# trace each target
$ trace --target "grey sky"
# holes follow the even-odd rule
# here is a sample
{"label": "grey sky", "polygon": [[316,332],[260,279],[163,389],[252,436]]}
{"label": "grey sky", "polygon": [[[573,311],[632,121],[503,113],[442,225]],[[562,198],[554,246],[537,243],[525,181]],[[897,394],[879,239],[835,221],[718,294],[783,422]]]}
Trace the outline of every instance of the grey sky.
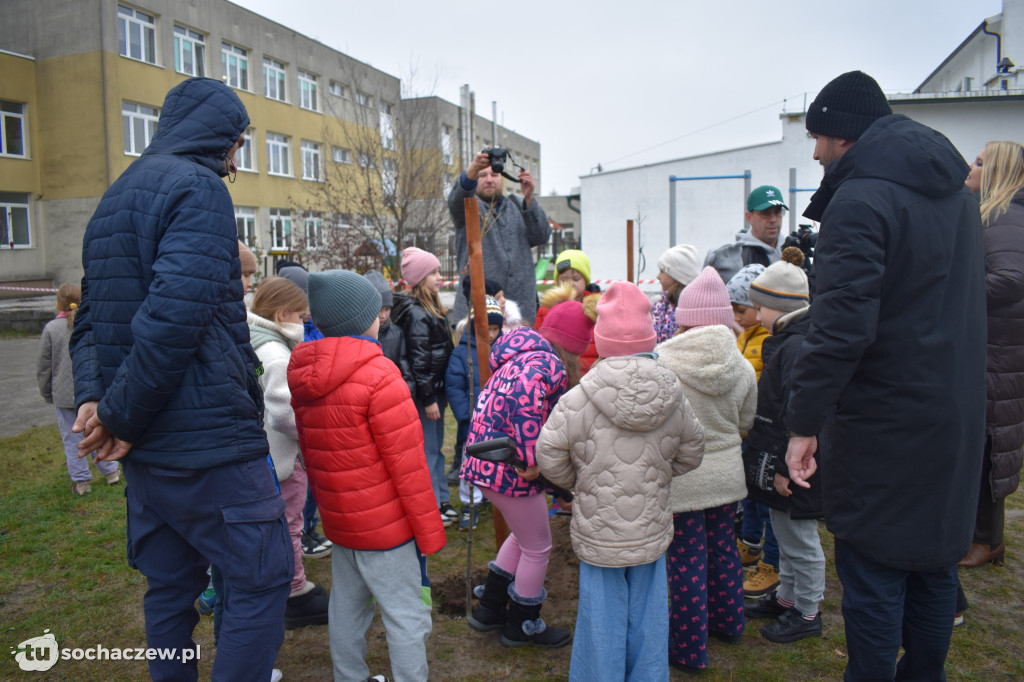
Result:
{"label": "grey sky", "polygon": [[695,2],[691,0],[631,2],[596,0],[587,3],[527,0],[506,3],[318,0],[232,0],[241,5],[405,80],[413,67],[417,73],[416,94],[435,94],[458,104],[460,84],[468,83],[475,92],[478,112],[489,118],[493,99],[498,102],[499,122],[542,143],[542,193],[566,193],[599,163],[606,169],[627,167],[777,139],[781,130],[778,117],[788,97],[787,109],[796,110],[824,84],[842,72],[860,68],[875,77],[885,91],[911,91],[986,18],[1001,11],[1001,0],[803,0]]}

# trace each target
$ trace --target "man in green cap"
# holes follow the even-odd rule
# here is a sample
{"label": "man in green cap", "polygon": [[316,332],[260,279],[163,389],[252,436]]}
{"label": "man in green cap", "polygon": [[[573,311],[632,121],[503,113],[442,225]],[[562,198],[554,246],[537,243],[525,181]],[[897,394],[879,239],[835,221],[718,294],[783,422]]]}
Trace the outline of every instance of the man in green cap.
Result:
{"label": "man in green cap", "polygon": [[764,185],[753,190],[748,197],[745,217],[751,229],[737,233],[735,241],[710,250],[705,258],[704,266],[713,266],[726,283],[744,266],[756,263],[766,267],[780,259],[779,236],[785,211],[789,209],[784,202],[782,192],[774,186]]}

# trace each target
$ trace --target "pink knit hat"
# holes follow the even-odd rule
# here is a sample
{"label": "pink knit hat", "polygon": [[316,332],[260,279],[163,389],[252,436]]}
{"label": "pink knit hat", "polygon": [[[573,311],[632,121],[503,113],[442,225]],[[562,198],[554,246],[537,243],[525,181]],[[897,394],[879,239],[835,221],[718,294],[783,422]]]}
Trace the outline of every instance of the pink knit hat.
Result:
{"label": "pink knit hat", "polygon": [[723,325],[733,329],[736,325],[727,288],[721,277],[715,269],[708,266],[680,293],[675,315],[677,325],[690,328],[717,325]]}
{"label": "pink knit hat", "polygon": [[435,255],[416,247],[406,247],[402,253],[401,270],[403,278],[410,287],[414,287],[424,280],[431,272],[440,267],[440,262]]}
{"label": "pink knit hat", "polygon": [[652,351],[656,345],[657,339],[650,314],[651,306],[649,299],[634,283],[618,281],[611,284],[601,297],[597,304],[598,317],[594,331],[596,349],[600,357],[605,358],[630,355]]}
{"label": "pink knit hat", "polygon": [[595,323],[585,314],[583,304],[575,300],[570,300],[558,304],[551,308],[543,320],[539,333],[548,341],[559,345],[569,352],[578,355],[582,354],[591,342]]}

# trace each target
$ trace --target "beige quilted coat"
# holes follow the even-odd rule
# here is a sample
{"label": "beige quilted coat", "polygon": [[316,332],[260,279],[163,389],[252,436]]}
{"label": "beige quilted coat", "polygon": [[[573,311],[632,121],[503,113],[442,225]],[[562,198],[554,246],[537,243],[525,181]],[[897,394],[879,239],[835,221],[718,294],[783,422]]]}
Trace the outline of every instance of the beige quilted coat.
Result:
{"label": "beige quilted coat", "polygon": [[671,508],[674,513],[707,509],[739,501],[748,496],[741,454],[742,435],[752,427],[756,410],[757,390],[756,374],[751,364],[738,349],[735,336],[727,327],[716,325],[692,329],[671,338],[656,347],[661,365],[673,371],[681,381],[683,392],[704,428],[706,441],[704,458],[700,469],[689,476],[674,480],[671,487]]}
{"label": "beige quilted coat", "polygon": [[592,367],[577,387],[561,397],[542,430],[535,449],[540,470],[550,482],[576,492],[570,529],[574,551],[581,560],[599,567],[626,567],[654,562],[665,552],[673,537],[672,513],[669,504],[669,485],[673,477],[700,466],[704,445],[704,431],[688,404],[676,377],[650,357],[631,356],[606,359]]}

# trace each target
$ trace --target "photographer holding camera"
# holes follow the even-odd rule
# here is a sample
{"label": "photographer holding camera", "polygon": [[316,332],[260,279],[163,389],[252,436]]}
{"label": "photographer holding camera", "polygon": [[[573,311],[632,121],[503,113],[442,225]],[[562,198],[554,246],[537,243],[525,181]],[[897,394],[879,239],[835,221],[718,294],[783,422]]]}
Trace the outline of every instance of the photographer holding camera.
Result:
{"label": "photographer holding camera", "polygon": [[745,230],[736,234],[735,241],[710,250],[705,258],[704,265],[713,267],[726,283],[743,267],[756,263],[767,267],[780,259],[782,250],[779,246],[779,239],[784,215],[788,208],[782,199],[782,192],[774,186],[764,185],[753,190],[747,198],[745,217],[750,227],[749,231]]}
{"label": "photographer holding camera", "polygon": [[[503,169],[508,156],[507,151],[499,148],[489,148],[478,153],[456,182],[448,196],[448,204],[455,226],[458,268],[461,273],[468,261],[464,199],[474,195],[478,198],[485,274],[488,278],[502,283],[505,297],[518,303],[525,321],[532,325],[536,315],[537,297],[535,270],[531,249],[546,243],[550,237],[551,229],[546,215],[537,202],[533,201],[535,182],[529,171],[520,168],[517,181],[521,183],[523,197],[504,196],[504,178],[512,178]],[[454,310],[456,319],[466,317],[467,300],[459,290]]]}

